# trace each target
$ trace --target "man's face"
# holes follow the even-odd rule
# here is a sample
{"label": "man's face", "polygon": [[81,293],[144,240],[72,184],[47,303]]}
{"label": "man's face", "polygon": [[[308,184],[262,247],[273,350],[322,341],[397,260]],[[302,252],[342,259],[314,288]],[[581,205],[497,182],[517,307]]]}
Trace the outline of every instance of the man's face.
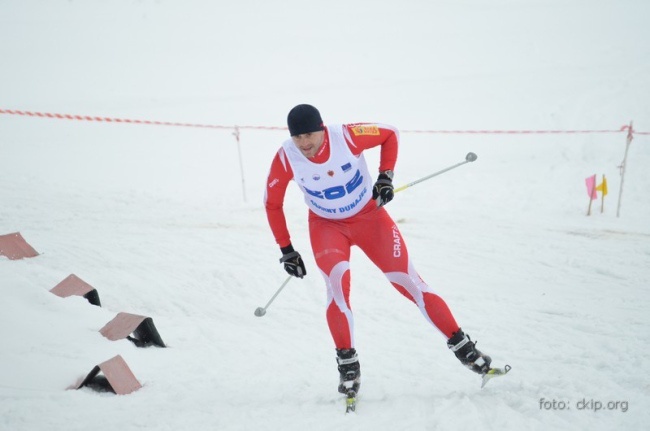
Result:
{"label": "man's face", "polygon": [[314,156],[322,146],[324,139],[324,131],[316,131],[303,134],[297,135],[291,137],[293,141],[296,146],[302,153],[305,157],[310,158]]}

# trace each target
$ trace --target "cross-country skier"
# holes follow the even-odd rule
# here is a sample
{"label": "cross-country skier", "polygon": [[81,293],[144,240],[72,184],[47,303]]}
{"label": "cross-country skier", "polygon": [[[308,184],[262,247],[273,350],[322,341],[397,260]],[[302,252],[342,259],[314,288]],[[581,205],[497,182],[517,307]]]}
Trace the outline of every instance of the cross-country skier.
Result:
{"label": "cross-country skier", "polygon": [[[287,120],[291,138],[284,142],[272,161],[265,192],[265,206],[269,224],[282,253],[281,263],[290,275],[301,278],[308,274],[300,254],[293,249],[283,209],[285,193],[290,180],[294,180],[302,191],[309,210],[308,220],[311,246],[316,263],[325,280],[328,300],[326,318],[336,349],[338,368],[340,375],[339,392],[346,394],[351,390],[356,394],[360,385],[360,365],[355,347],[353,315],[349,301],[350,289],[350,260],[351,246],[358,246],[383,273],[397,290],[416,304],[426,319],[445,336],[448,346],[462,363],[476,373],[485,374],[490,368],[491,358],[477,350],[474,343],[460,328],[444,300],[420,278],[409,256],[406,244],[397,226],[383,206],[394,198],[393,173],[398,153],[399,135],[395,128],[387,125],[364,123],[324,126],[319,110],[310,105],[303,104],[295,106],[289,113]],[[380,147],[379,175],[374,184],[362,152],[374,147]]]}

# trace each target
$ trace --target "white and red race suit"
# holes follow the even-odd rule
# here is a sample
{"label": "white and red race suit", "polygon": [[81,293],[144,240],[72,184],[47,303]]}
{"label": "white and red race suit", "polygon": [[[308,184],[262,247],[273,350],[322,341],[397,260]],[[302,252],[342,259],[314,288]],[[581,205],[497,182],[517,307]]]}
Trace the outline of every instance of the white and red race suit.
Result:
{"label": "white and red race suit", "polygon": [[270,227],[279,246],[286,247],[292,244],[283,209],[283,203],[289,181],[294,180],[303,192],[309,211],[309,230],[313,256],[326,282],[328,303],[326,315],[329,328],[337,349],[354,348],[354,322],[349,300],[350,290],[350,257],[352,245],[358,246],[383,273],[397,290],[416,304],[426,319],[448,339],[460,329],[444,300],[421,279],[410,260],[405,242],[397,226],[383,206],[378,208],[372,197],[374,179],[367,167],[362,151],[381,146],[379,171],[393,170],[397,160],[399,133],[394,127],[381,124],[357,123],[342,125],[330,125],[325,128],[324,141],[316,156],[307,159],[290,139],[285,141],[273,160],[267,182],[264,202]]}

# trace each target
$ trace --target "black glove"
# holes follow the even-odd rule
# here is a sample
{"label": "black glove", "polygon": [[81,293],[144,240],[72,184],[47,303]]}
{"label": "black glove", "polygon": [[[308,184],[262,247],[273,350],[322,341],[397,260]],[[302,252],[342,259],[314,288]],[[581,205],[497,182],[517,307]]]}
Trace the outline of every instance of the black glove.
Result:
{"label": "black glove", "polygon": [[387,173],[383,172],[379,174],[378,179],[373,187],[373,192],[372,197],[377,203],[377,207],[380,207],[386,204],[392,200],[394,196],[394,187],[392,183],[392,172],[386,170]]}
{"label": "black glove", "polygon": [[306,274],[306,269],[303,261],[299,253],[293,249],[292,245],[281,248],[283,255],[279,262],[284,264],[284,269],[288,274],[299,278],[303,278]]}

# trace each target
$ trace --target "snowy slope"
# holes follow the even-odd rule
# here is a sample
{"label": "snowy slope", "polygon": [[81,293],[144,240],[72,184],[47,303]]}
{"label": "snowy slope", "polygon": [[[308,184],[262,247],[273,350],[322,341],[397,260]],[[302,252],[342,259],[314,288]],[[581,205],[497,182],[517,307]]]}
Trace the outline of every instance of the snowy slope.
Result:
{"label": "snowy slope", "polygon": [[[285,208],[295,246],[307,261],[308,277],[291,281],[262,318],[253,316],[254,309],[265,304],[285,278],[261,202],[270,160],[287,133],[281,130],[241,130],[241,154],[231,130],[73,121],[0,115],[0,235],[19,231],[41,256],[14,262],[0,256],[0,430],[152,429],[161,430],[327,430],[347,426],[361,430],[532,429],[642,429],[650,420],[648,345],[650,262],[649,135],[637,134],[630,147],[620,217],[615,216],[626,133],[542,134],[419,134],[407,130],[616,130],[633,120],[637,131],[650,132],[650,33],[646,21],[650,8],[644,1],[483,1],[329,2],[327,6],[297,2],[121,1],[7,1],[0,2],[0,108],[206,124],[283,126],[287,111],[297,103],[314,103],[328,122],[382,121],[404,130],[395,181],[398,186],[461,161],[472,150],[479,160],[400,193],[387,208],[399,224],[420,275],[446,299],[462,326],[497,365],[512,364],[512,373],[480,390],[480,379],[461,367],[445,345],[444,340],[359,252],[353,252],[352,299],[364,382],[357,414],[345,416],[337,385],[335,355],[324,318],[325,290],[310,253],[304,204],[295,187],[290,187]],[[65,389],[102,362],[118,354],[122,355],[144,388],[127,396]],[[168,348],[138,349],[126,340],[109,342],[97,331],[120,311],[151,316]],[[101,309],[78,297],[61,299],[48,291],[72,272],[99,290]],[[602,214],[597,200],[588,218],[585,177],[606,174],[610,191]]]}

